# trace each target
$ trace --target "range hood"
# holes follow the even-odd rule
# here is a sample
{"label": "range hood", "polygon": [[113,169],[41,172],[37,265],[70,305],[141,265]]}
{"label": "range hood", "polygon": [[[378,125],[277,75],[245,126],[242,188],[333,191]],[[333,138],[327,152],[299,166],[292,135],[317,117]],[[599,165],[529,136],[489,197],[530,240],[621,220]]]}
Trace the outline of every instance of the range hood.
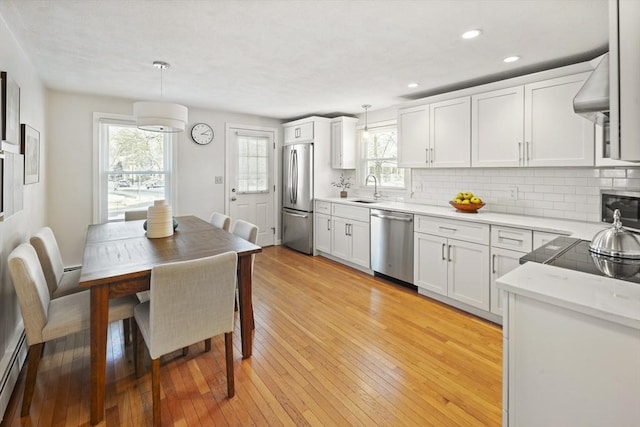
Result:
{"label": "range hood", "polygon": [[603,125],[609,122],[609,111],[610,107],[609,90],[609,53],[606,53],[574,98],[573,105],[576,113],[599,125]]}

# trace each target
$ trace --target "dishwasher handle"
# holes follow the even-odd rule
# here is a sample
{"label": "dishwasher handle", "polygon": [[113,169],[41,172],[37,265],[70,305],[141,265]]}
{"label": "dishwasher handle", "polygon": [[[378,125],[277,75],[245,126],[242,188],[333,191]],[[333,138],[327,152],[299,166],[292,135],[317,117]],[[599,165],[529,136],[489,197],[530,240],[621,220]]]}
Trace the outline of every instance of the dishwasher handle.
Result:
{"label": "dishwasher handle", "polygon": [[370,215],[372,217],[380,218],[385,219],[396,220],[406,222],[413,222],[413,215],[395,214],[384,211],[379,211],[371,210]]}

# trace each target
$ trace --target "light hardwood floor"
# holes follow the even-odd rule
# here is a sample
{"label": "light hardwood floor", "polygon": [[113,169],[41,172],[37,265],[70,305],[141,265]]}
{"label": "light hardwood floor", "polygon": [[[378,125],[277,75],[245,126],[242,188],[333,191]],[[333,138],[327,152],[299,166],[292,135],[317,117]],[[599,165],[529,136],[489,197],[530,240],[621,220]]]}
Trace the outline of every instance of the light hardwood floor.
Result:
{"label": "light hardwood floor", "polygon": [[[430,300],[402,287],[348,268],[324,258],[306,256],[281,247],[269,247],[256,257],[254,276],[254,304],[256,324],[253,357],[243,361],[239,349],[239,324],[234,332],[236,395],[231,400],[226,398],[223,337],[214,338],[212,353],[203,353],[203,344],[192,347],[186,358],[178,352],[163,360],[161,375],[163,424],[182,426],[305,426],[500,426],[501,420],[502,334],[499,326]],[[89,426],[89,336],[87,331],[46,344],[29,417],[19,419],[19,409],[24,383],[22,375],[1,426]],[[109,329],[105,426],[142,426],[151,424],[150,372],[136,380],[133,368],[132,349],[123,347],[121,324],[115,323]]]}

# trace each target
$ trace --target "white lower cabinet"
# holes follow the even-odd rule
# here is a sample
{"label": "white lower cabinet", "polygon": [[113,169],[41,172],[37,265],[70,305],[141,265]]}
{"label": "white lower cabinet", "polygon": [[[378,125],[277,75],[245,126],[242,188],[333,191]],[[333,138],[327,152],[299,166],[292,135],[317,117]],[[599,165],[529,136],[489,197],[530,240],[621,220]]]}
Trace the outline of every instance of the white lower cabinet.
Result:
{"label": "white lower cabinet", "polygon": [[490,289],[491,293],[491,298],[490,311],[495,314],[502,316],[503,314],[503,292],[497,288],[496,282],[498,278],[519,266],[519,259],[527,253],[499,248],[491,247],[491,285]]}
{"label": "white lower cabinet", "polygon": [[369,223],[338,217],[332,218],[332,237],[333,245],[331,254],[345,260],[364,267],[369,268],[370,264],[370,238]]}
{"label": "white lower cabinet", "polygon": [[331,246],[332,238],[331,234],[332,224],[331,216],[329,215],[316,213],[314,221],[315,221],[315,240],[314,238],[315,249],[322,252],[329,253],[331,252]]}
{"label": "white lower cabinet", "polygon": [[487,234],[484,240],[488,243],[489,235],[489,225],[471,225],[463,222],[433,219],[426,217],[420,217],[420,221],[416,222],[418,232],[414,232],[414,273],[415,285],[426,290],[440,294],[474,307],[484,310],[489,311],[490,307],[489,294],[489,248],[488,244],[474,243],[448,237],[419,232],[420,228],[429,229],[441,229],[443,234],[451,234],[463,237],[467,231],[473,233],[471,238],[476,239],[475,233],[479,230]]}

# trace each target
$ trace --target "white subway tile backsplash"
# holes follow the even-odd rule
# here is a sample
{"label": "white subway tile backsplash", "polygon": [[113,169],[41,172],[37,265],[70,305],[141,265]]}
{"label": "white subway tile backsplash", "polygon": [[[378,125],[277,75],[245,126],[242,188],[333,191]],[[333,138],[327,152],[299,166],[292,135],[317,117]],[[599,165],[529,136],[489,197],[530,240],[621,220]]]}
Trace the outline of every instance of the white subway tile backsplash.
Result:
{"label": "white subway tile backsplash", "polygon": [[[636,189],[640,192],[640,164],[639,167],[622,169],[610,168],[467,168],[445,169],[416,169],[412,171],[413,195],[405,201],[433,205],[448,206],[448,202],[458,191],[472,191],[485,201],[484,211],[522,214],[596,222],[600,221],[600,190],[605,189]],[[517,187],[518,197],[515,201],[509,197],[513,186]]]}

